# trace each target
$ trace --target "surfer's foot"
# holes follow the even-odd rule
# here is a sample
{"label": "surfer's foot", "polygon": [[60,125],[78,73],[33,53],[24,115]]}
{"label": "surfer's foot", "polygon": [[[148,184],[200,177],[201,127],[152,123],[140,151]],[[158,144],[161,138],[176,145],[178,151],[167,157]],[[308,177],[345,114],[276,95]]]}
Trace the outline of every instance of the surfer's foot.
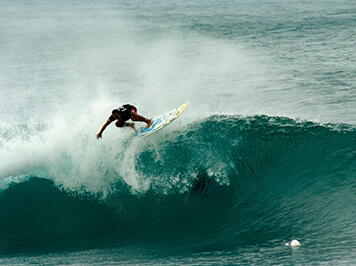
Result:
{"label": "surfer's foot", "polygon": [[152,124],[152,119],[147,119],[146,124],[147,122],[147,128],[150,128]]}
{"label": "surfer's foot", "polygon": [[135,124],[134,123],[130,123],[129,126],[136,132],[137,131],[135,127]]}

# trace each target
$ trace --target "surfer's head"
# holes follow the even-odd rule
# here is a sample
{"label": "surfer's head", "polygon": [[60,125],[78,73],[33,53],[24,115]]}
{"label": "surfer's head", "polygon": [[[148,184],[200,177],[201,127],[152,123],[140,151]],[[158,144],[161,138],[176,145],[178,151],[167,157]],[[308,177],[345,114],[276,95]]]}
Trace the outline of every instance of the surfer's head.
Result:
{"label": "surfer's head", "polygon": [[120,111],[118,109],[114,109],[113,111],[112,109],[112,115],[117,119],[118,119],[120,115]]}

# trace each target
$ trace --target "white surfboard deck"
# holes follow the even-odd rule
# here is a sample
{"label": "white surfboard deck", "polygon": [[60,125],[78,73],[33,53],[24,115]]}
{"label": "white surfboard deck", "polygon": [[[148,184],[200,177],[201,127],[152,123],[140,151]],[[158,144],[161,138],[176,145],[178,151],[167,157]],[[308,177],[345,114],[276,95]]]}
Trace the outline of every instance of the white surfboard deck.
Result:
{"label": "white surfboard deck", "polygon": [[153,119],[150,128],[147,128],[147,125],[143,126],[142,127],[137,129],[137,131],[129,138],[132,139],[136,139],[145,137],[160,130],[165,127],[171,123],[180,116],[186,107],[188,103],[184,103],[173,110],[157,118]]}

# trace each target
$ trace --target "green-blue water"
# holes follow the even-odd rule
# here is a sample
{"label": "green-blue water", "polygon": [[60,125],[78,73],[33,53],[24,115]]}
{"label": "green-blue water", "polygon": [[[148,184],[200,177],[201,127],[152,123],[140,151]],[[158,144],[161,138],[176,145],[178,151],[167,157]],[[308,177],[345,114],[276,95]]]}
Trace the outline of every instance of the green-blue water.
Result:
{"label": "green-blue water", "polygon": [[[0,3],[0,91],[0,264],[90,264],[94,265],[135,264],[161,265],[170,264],[204,265],[215,264],[262,265],[349,265],[356,264],[355,246],[356,240],[356,81],[356,56],[354,52],[356,31],[356,4],[352,1],[265,1],[156,1],[34,1],[4,1]],[[187,109],[172,125],[145,139],[133,142],[128,141],[132,129],[119,129],[112,125],[105,130],[102,140],[96,140],[95,136],[114,108],[125,103],[135,103],[139,113],[147,117],[156,117],[184,102],[189,102]],[[296,238],[302,245],[298,248],[288,248],[284,244]]]}

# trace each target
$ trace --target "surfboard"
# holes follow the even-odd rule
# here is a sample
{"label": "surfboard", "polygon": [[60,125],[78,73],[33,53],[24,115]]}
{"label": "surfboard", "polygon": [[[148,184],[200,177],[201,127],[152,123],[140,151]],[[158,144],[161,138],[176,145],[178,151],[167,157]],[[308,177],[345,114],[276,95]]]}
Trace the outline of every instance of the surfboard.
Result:
{"label": "surfboard", "polygon": [[149,129],[146,125],[138,129],[137,130],[130,138],[132,139],[136,139],[145,137],[154,133],[162,129],[167,126],[180,116],[185,109],[188,103],[185,103],[167,113],[152,120],[152,123]]}

